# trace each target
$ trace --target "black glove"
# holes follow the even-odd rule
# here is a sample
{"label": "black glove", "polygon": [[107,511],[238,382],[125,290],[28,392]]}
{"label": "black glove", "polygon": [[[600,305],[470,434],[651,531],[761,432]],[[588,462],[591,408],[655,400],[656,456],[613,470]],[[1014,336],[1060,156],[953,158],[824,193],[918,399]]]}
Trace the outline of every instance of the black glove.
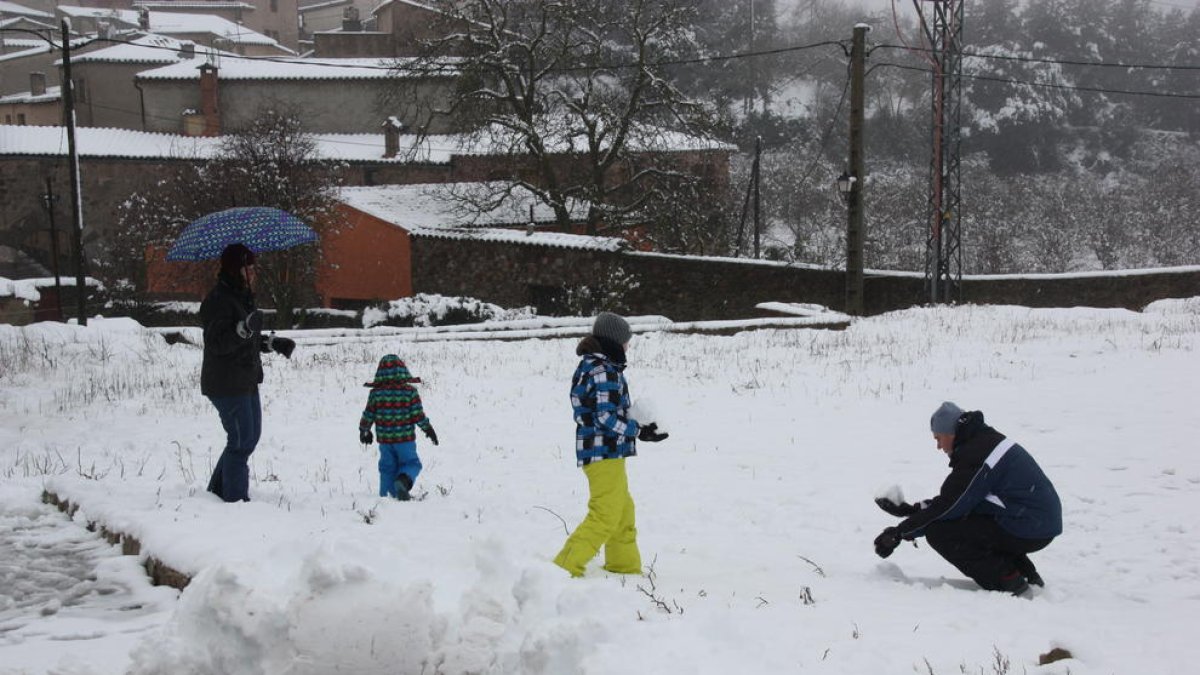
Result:
{"label": "black glove", "polygon": [[427,431],[422,426],[422,430],[430,441],[436,446],[439,443],[437,434],[430,424]]}
{"label": "black glove", "polygon": [[263,317],[262,312],[258,310],[253,310],[244,319],[236,324],[235,328],[238,335],[243,339],[248,339],[261,330],[263,323]]}
{"label": "black glove", "polygon": [[889,514],[899,518],[905,518],[919,512],[921,507],[905,502],[896,503],[885,497],[875,499],[875,502],[880,508]]}
{"label": "black glove", "polygon": [[372,432],[368,429],[360,429],[360,442],[363,444],[369,445],[373,443],[374,439]]}
{"label": "black glove", "polygon": [[901,537],[898,529],[890,526],[874,539],[874,546],[876,554],[882,558],[886,558],[890,556],[899,545],[901,541]]}
{"label": "black glove", "polygon": [[650,423],[641,427],[638,434],[638,439],[645,442],[659,442],[667,438],[670,434],[657,432],[657,423]]}
{"label": "black glove", "polygon": [[279,353],[289,359],[294,350],[295,346],[294,340],[284,337],[279,337],[272,335],[268,337],[268,348],[272,351]]}

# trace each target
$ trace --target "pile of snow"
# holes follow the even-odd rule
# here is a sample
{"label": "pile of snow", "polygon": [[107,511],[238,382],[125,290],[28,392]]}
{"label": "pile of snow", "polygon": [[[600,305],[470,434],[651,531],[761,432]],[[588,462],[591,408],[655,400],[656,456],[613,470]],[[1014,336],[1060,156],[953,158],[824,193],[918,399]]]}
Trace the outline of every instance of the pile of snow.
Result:
{"label": "pile of snow", "polygon": [[443,296],[436,294],[417,293],[413,296],[390,301],[383,308],[371,307],[363,311],[363,327],[367,328],[386,323],[424,327],[439,325],[450,315],[468,318],[473,322],[518,320],[533,318],[537,312],[531,307],[508,309],[472,298]]}

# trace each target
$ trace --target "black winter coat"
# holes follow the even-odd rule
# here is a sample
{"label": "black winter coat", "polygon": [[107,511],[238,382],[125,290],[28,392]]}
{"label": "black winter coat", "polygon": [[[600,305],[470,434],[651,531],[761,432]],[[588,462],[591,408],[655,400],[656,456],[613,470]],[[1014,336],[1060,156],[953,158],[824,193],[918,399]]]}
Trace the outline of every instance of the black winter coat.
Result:
{"label": "black winter coat", "polygon": [[898,525],[900,535],[907,540],[923,536],[926,527],[935,521],[960,519],[972,515],[992,516],[1004,530],[1017,537],[1028,539],[1050,539],[1062,533],[1062,515],[1060,499],[1053,485],[1033,458],[1024,448],[985,424],[982,412],[972,411],[960,417],[950,460],[951,473],[945,480],[937,496],[921,504],[922,509]]}
{"label": "black winter coat", "polygon": [[238,335],[236,327],[248,314],[256,309],[252,292],[235,278],[222,274],[201,305],[200,312],[203,329],[203,359],[201,373],[201,393],[212,398],[253,394],[263,379],[261,356],[265,340],[258,331],[246,338]]}

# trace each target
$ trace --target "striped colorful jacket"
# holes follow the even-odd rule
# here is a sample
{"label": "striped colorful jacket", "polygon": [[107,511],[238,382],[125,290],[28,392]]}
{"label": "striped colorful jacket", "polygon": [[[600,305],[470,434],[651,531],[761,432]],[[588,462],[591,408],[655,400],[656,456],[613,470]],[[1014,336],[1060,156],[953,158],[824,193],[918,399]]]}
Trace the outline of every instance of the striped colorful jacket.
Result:
{"label": "striped colorful jacket", "polygon": [[573,376],[570,394],[576,426],[576,460],[580,467],[599,460],[636,456],[636,441],[640,425],[628,417],[631,401],[624,372],[625,364],[616,362],[598,349],[599,345],[589,344],[589,338],[585,338],[576,351],[582,358]]}
{"label": "striped colorful jacket", "polygon": [[411,442],[415,440],[414,426],[420,426],[427,434],[432,430],[431,424],[424,413],[419,393],[412,385],[421,382],[419,378],[412,377],[404,362],[397,355],[388,354],[381,359],[373,382],[365,383],[371,390],[359,424],[361,431],[368,431],[374,423],[377,442],[381,444]]}

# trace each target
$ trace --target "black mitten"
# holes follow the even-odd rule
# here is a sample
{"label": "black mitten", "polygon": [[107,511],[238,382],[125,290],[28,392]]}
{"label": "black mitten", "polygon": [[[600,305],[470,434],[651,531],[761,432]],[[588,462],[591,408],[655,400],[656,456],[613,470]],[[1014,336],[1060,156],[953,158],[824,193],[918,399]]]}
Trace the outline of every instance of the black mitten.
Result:
{"label": "black mitten", "polygon": [[236,324],[235,328],[238,335],[243,339],[248,339],[261,330],[263,322],[263,317],[262,312],[258,310],[253,310],[244,319]]}
{"label": "black mitten", "polygon": [[876,537],[873,543],[877,555],[882,558],[886,558],[890,556],[899,545],[901,541],[901,537],[898,529],[893,527],[889,527]]}
{"label": "black mitten", "polygon": [[295,346],[294,340],[284,337],[271,336],[268,343],[271,350],[279,353],[289,359],[294,350]]}
{"label": "black mitten", "polygon": [[920,507],[906,502],[896,503],[885,497],[875,499],[875,502],[880,508],[889,514],[899,518],[906,518],[920,511]]}
{"label": "black mitten", "polygon": [[650,423],[641,427],[638,434],[638,439],[645,442],[659,442],[667,438],[670,434],[657,432],[657,423]]}
{"label": "black mitten", "polygon": [[374,439],[372,432],[368,429],[360,429],[360,442],[364,444],[369,445],[373,443]]}
{"label": "black mitten", "polygon": [[430,425],[427,432],[423,427],[422,430],[428,438],[435,446],[439,444],[438,437],[435,431],[431,425]]}

